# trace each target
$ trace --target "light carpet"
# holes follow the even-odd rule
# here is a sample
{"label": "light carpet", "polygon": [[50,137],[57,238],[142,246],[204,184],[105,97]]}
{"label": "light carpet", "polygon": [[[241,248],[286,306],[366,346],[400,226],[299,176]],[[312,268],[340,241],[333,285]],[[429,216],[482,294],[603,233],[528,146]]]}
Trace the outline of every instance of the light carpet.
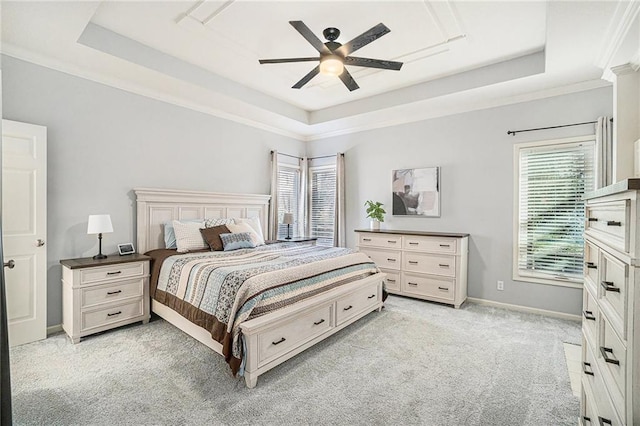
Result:
{"label": "light carpet", "polygon": [[90,337],[75,346],[62,334],[12,349],[11,354],[14,419],[15,424],[45,424],[49,425],[190,424],[325,424],[348,425],[364,424],[477,425],[576,425],[579,413],[579,400],[572,395],[562,342],[580,343],[580,324],[574,322],[468,303],[458,310],[445,306],[406,298],[390,296],[383,311],[371,314],[344,330],[259,377],[257,388],[248,389],[240,378],[233,378],[221,357],[163,320],[121,328]]}

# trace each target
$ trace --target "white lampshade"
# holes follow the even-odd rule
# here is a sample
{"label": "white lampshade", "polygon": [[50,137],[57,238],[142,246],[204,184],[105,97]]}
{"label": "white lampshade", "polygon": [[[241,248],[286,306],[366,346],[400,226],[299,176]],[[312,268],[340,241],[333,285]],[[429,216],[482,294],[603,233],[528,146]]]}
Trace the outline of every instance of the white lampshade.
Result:
{"label": "white lampshade", "polygon": [[293,213],[284,213],[283,220],[283,224],[285,224],[289,225],[294,223]]}
{"label": "white lampshade", "polygon": [[93,234],[108,233],[113,232],[112,222],[109,214],[103,214],[101,215],[89,215],[88,222],[87,234]]}
{"label": "white lampshade", "polygon": [[324,75],[334,76],[338,76],[342,74],[344,70],[344,66],[342,58],[336,55],[327,55],[320,58],[320,73]]}

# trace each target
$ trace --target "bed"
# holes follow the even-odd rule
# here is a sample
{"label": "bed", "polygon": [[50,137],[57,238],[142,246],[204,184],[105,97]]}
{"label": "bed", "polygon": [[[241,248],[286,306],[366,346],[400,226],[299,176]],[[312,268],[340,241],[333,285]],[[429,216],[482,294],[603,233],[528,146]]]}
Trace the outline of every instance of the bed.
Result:
{"label": "bed", "polygon": [[[166,296],[167,284],[158,280],[159,291],[152,291],[151,309],[156,314],[225,357],[233,372],[243,375],[248,388],[256,387],[258,376],[369,314],[382,308],[384,275],[361,253],[338,253],[340,249],[324,249],[292,243],[279,243],[252,249],[238,250],[239,257],[258,258],[265,256],[276,259],[288,268],[272,272],[269,278],[280,277],[277,286],[264,284],[256,279],[246,281],[239,289],[230,315],[238,321],[230,322],[225,336],[221,335],[211,327],[211,317],[203,321],[203,311],[193,315],[185,312],[183,302],[176,302],[174,295]],[[137,244],[139,253],[161,252],[165,245],[163,224],[169,221],[208,218],[258,218],[263,229],[267,230],[269,195],[235,194],[177,190],[134,188],[137,207]],[[198,262],[220,262],[218,258],[233,259],[231,252],[188,253],[179,257],[166,252],[165,276],[171,275],[166,271],[180,269],[175,265],[194,265]],[[265,291],[294,286],[301,293],[295,297],[283,297],[269,309],[259,310],[264,306],[246,295],[264,297]],[[302,279],[294,283],[281,277],[303,274],[310,283],[313,276],[328,280],[323,284],[313,283],[316,288],[300,291]],[[336,278],[329,265],[333,265],[333,270],[343,269],[350,274],[348,279]],[[161,276],[158,263],[152,267]],[[249,305],[256,311],[246,312]],[[313,268],[322,268],[315,273]]]}

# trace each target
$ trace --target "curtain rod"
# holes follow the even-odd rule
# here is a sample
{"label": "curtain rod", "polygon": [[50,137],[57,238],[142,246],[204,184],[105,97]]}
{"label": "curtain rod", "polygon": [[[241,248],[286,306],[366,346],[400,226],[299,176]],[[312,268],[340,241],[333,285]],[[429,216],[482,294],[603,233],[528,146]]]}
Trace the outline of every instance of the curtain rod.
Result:
{"label": "curtain rod", "polygon": [[[335,157],[338,155],[336,154],[334,155],[328,155],[324,156],[312,157],[307,158],[308,161],[317,159],[330,158]],[[287,157],[299,159],[303,159],[304,158],[288,154],[278,152],[278,155],[282,155]],[[274,151],[271,151],[271,153],[272,155]],[[345,154],[341,153],[342,156],[345,156],[343,155]]]}
{"label": "curtain rod", "polygon": [[[526,129],[513,131],[509,130],[506,134],[514,136],[517,133],[534,131],[551,129],[567,127],[573,126],[577,126],[597,123],[597,121],[588,121],[590,122],[585,122],[569,124],[553,126],[537,128]],[[613,118],[612,118],[608,121],[613,122]]]}

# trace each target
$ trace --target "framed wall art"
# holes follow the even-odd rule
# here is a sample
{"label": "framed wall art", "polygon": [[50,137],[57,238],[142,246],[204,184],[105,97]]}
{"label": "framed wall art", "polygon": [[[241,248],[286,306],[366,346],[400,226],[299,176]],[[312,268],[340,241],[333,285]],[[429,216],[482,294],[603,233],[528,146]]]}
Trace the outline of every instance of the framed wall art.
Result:
{"label": "framed wall art", "polygon": [[393,171],[392,182],[392,210],[394,216],[438,217],[440,217],[440,167],[429,167],[427,168],[403,169]]}

